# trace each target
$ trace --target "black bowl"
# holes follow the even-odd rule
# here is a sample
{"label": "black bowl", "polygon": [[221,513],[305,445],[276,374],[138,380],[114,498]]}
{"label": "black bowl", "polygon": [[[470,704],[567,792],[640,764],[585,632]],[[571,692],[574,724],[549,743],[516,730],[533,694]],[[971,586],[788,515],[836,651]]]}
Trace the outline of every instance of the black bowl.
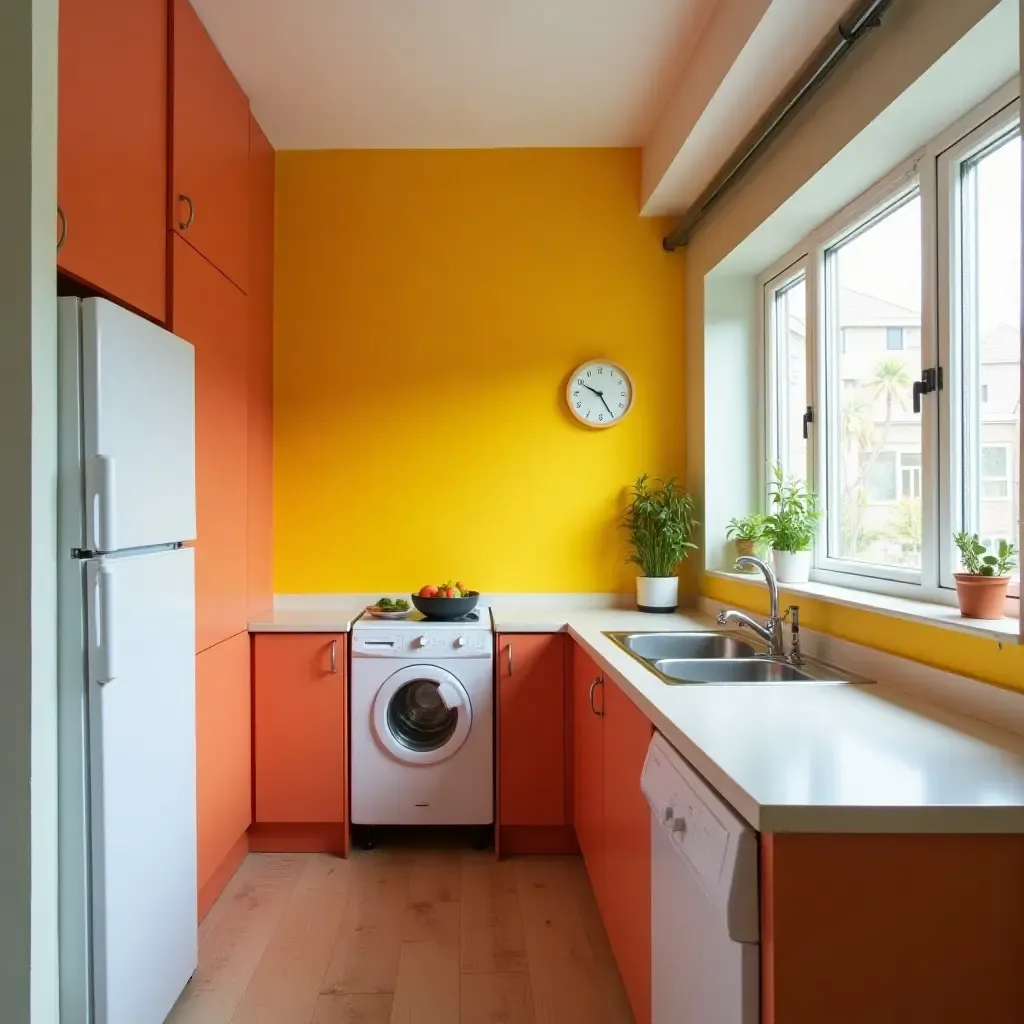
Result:
{"label": "black bowl", "polygon": [[463,618],[476,607],[480,596],[478,592],[470,592],[467,596],[459,598],[423,597],[416,594],[411,595],[412,604],[427,618],[441,620],[451,620]]}

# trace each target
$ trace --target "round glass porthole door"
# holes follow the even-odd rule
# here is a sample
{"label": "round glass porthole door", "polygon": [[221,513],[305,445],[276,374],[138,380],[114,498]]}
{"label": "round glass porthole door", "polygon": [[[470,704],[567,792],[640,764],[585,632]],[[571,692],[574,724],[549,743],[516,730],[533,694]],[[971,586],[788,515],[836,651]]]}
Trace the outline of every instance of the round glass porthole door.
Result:
{"label": "round glass porthole door", "polygon": [[434,666],[406,666],[396,672],[383,683],[374,701],[373,716],[377,739],[391,755],[402,761],[417,764],[437,763],[451,756],[462,746],[469,734],[472,722],[472,710],[468,693],[456,677],[444,669]]}

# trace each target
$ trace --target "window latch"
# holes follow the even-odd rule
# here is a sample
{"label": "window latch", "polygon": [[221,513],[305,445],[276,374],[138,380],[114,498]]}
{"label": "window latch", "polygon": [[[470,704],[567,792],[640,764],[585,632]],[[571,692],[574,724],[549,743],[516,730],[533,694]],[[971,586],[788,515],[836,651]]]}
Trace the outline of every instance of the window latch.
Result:
{"label": "window latch", "polygon": [[926,394],[930,394],[943,389],[943,371],[941,366],[923,370],[921,379],[913,383],[912,392],[914,413],[921,413],[921,397]]}
{"label": "window latch", "polygon": [[807,440],[809,435],[809,425],[814,422],[813,408],[808,406],[802,418],[802,435],[804,440]]}

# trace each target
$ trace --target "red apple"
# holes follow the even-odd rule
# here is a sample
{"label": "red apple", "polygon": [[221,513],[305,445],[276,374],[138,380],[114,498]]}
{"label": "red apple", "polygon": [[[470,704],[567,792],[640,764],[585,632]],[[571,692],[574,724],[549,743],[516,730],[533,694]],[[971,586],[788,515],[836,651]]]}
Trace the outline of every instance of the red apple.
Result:
{"label": "red apple", "polygon": [[431,598],[439,596],[439,587],[432,585],[426,585],[421,588],[418,596],[425,598]]}

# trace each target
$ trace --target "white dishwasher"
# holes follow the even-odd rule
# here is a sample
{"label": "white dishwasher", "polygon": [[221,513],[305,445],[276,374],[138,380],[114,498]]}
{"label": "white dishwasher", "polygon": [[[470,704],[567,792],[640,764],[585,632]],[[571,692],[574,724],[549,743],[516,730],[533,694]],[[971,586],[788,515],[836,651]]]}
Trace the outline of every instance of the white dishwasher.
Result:
{"label": "white dishwasher", "polygon": [[757,1024],[760,1016],[758,871],[756,835],[659,733],[654,733],[640,783],[652,810],[652,1024]]}

